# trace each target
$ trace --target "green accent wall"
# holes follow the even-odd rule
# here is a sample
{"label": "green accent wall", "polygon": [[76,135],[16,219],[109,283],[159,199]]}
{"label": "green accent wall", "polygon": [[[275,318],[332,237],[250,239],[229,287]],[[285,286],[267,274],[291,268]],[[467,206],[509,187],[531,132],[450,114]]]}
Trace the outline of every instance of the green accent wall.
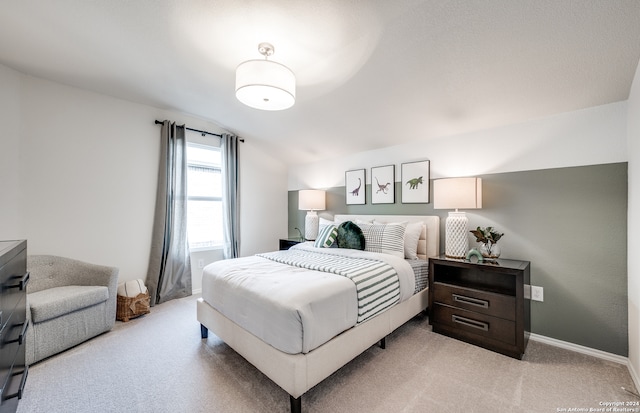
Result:
{"label": "green accent wall", "polygon": [[[494,226],[506,235],[501,239],[502,257],[531,261],[531,284],[544,287],[544,302],[531,301],[533,333],[623,356],[628,356],[627,305],[627,163],[609,164],[480,175],[483,179],[483,209],[467,210],[470,229],[479,226]],[[400,183],[396,182],[396,204],[371,205],[371,185],[366,185],[366,205],[345,205],[345,187],[327,188],[327,210],[319,212],[319,216],[331,219],[335,213],[362,214],[437,215],[441,217],[441,250],[444,250],[444,223],[448,210],[433,210],[433,204],[401,204],[400,199]],[[297,210],[297,191],[289,191],[289,236],[298,236],[294,226],[304,230],[304,217],[307,212]],[[470,234],[470,247],[476,245]]]}

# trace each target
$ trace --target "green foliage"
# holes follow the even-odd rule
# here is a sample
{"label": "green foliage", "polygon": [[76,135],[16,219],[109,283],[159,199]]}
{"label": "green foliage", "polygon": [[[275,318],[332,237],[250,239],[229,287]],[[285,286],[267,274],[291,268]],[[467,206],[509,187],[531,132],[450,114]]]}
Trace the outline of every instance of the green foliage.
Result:
{"label": "green foliage", "polygon": [[476,242],[485,243],[496,244],[500,240],[504,233],[499,233],[495,231],[493,227],[487,227],[485,228],[479,227],[476,228],[478,229],[469,231],[476,237]]}

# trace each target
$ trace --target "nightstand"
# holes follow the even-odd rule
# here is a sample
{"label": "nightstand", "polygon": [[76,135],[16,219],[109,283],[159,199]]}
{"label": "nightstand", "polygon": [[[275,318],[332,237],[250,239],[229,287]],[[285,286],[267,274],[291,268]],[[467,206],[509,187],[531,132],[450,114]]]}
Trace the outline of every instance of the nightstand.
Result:
{"label": "nightstand", "polygon": [[294,238],[292,239],[280,239],[279,242],[279,250],[287,250],[294,245],[295,245],[302,242],[299,238]]}
{"label": "nightstand", "polygon": [[449,259],[442,256],[429,259],[429,320],[434,332],[442,334],[504,354],[519,359],[524,355],[530,331],[530,300],[524,298],[524,286],[530,284],[530,263],[526,261],[499,259],[494,262],[473,263],[465,260]]}

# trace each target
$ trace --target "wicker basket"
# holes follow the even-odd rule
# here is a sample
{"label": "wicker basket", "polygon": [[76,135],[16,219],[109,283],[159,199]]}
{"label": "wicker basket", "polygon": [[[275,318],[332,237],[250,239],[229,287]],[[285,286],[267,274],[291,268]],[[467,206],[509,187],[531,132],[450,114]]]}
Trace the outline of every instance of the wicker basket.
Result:
{"label": "wicker basket", "polygon": [[131,319],[150,313],[150,298],[148,292],[146,293],[141,293],[134,297],[129,297],[117,295],[117,304],[116,319],[120,321],[127,322]]}

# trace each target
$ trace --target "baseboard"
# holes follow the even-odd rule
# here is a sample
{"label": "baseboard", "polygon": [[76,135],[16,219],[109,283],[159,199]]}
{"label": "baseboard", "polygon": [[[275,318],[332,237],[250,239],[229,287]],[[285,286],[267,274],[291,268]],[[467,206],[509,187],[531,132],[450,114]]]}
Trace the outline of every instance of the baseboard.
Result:
{"label": "baseboard", "polygon": [[640,392],[640,376],[630,361],[629,361],[627,365],[629,371],[635,386],[636,392]]}
{"label": "baseboard", "polygon": [[201,294],[202,290],[201,288],[199,289],[192,289],[192,295],[194,295]]}
{"label": "baseboard", "polygon": [[595,349],[560,340],[555,339],[537,334],[531,333],[529,337],[531,340],[577,352],[583,354],[606,360],[625,365],[627,368],[633,381],[636,391],[640,390],[640,376],[631,363],[628,357],[621,356]]}
{"label": "baseboard", "polygon": [[[536,341],[546,344],[580,353],[592,356],[598,358],[626,365],[630,367],[631,366],[627,357],[621,356],[603,351],[552,338],[532,333],[530,335],[530,339]],[[634,379],[637,386],[637,381]]]}

